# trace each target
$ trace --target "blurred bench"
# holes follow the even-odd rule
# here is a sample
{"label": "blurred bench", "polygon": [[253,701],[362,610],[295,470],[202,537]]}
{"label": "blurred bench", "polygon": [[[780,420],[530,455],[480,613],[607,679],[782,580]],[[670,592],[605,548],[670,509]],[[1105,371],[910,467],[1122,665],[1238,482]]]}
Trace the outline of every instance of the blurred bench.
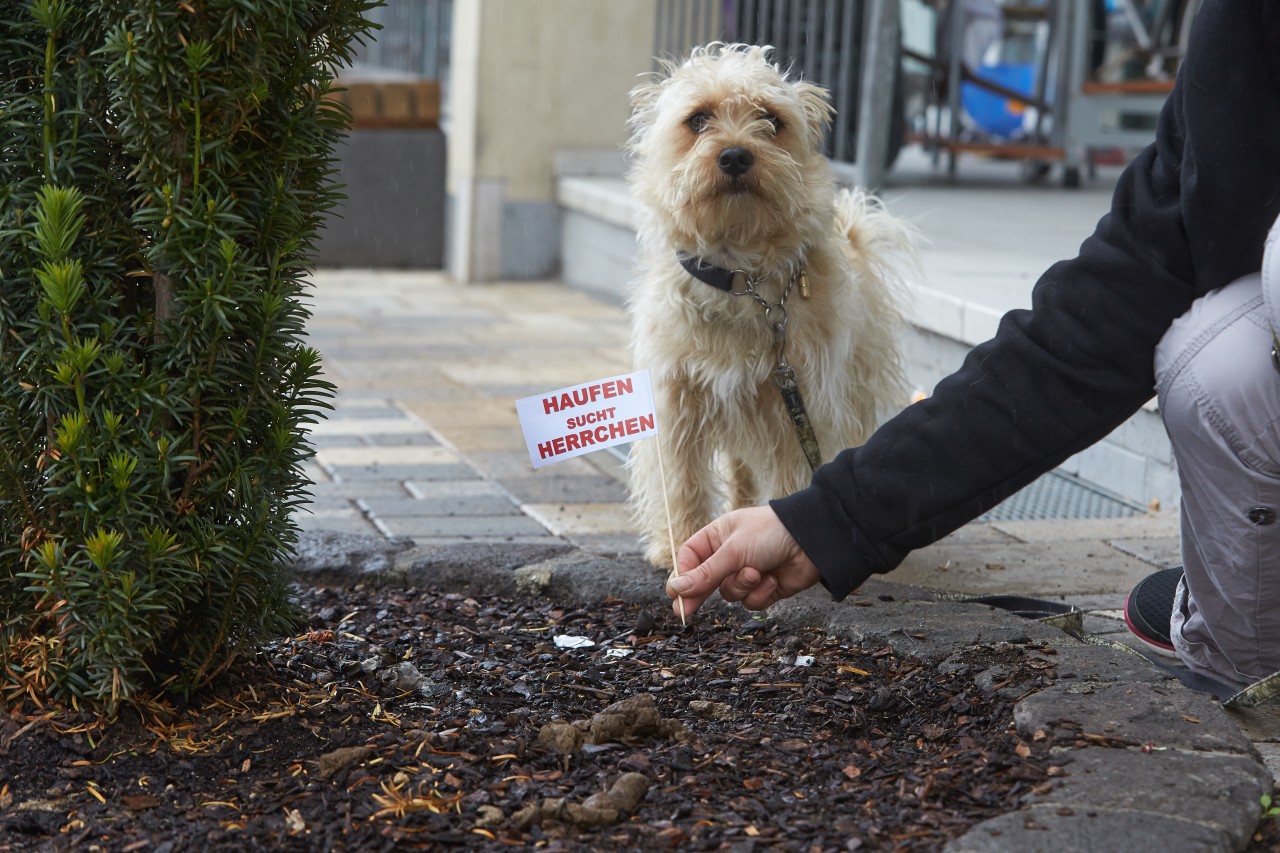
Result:
{"label": "blurred bench", "polygon": [[351,80],[340,80],[338,84],[344,91],[336,92],[333,99],[346,105],[352,111],[352,130],[385,129],[412,129],[429,130],[438,129],[440,114],[440,87],[438,81],[413,77],[393,76],[389,78],[381,75],[377,78],[363,78]]}

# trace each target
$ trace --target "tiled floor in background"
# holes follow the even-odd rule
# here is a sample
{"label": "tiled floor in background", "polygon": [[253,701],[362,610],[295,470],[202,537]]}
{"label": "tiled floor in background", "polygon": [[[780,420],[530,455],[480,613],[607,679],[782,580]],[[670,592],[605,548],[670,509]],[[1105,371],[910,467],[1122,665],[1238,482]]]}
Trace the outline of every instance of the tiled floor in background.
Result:
{"label": "tiled floor in background", "polygon": [[340,388],[334,411],[313,433],[318,451],[312,469],[317,478],[311,514],[299,515],[303,529],[328,529],[411,538],[423,544],[465,541],[539,543],[565,541],[602,554],[636,553],[638,547],[624,505],[625,497],[616,458],[598,453],[534,471],[524,445],[513,403],[519,397],[629,370],[626,322],[618,309],[554,283],[457,287],[438,274],[343,271],[317,274],[311,341],[323,353],[326,377]]}

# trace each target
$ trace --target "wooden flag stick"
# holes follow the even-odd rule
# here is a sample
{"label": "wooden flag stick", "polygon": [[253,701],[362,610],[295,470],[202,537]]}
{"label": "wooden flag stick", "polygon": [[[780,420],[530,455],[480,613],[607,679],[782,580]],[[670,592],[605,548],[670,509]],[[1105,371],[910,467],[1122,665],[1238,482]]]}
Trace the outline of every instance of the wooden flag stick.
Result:
{"label": "wooden flag stick", "polygon": [[[658,457],[661,482],[668,528],[668,536],[672,562],[672,574],[678,576],[679,572],[669,500],[661,440],[659,437],[654,437],[654,441],[658,442]],[[686,613],[683,596],[678,593],[677,598],[682,626],[687,626]]]}

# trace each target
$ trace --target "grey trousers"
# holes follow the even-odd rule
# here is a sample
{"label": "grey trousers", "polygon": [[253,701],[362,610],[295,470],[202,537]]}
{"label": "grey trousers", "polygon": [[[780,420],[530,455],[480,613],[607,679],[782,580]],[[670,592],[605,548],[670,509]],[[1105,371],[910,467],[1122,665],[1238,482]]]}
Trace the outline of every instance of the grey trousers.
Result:
{"label": "grey trousers", "polygon": [[1262,296],[1261,275],[1255,273],[1201,298],[1170,327],[1157,349],[1155,364],[1159,407],[1174,450],[1181,483],[1181,546],[1185,575],[1174,604],[1171,638],[1179,657],[1190,669],[1242,685],[1280,670],[1280,448],[1280,375],[1271,358],[1272,334]]}

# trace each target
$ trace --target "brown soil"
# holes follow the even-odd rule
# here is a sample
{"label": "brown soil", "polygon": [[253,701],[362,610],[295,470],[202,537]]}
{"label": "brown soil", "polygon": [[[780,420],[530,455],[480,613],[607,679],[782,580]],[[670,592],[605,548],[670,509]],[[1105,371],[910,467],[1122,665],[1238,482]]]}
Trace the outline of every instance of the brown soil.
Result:
{"label": "brown soil", "polygon": [[[190,706],[131,711],[111,727],[15,712],[0,722],[0,850],[133,851],[491,849],[532,846],[547,850],[934,850],[978,821],[1005,812],[1067,771],[1049,756],[1049,738],[1022,740],[1011,730],[1013,701],[1052,681],[1051,648],[1034,657],[1020,646],[978,647],[944,666],[898,656],[889,649],[858,649],[814,631],[789,632],[724,611],[702,615],[686,630],[666,612],[615,603],[569,611],[545,601],[472,598],[421,590],[355,587],[300,590],[311,629],[273,645]],[[557,636],[587,637],[594,647],[558,648]]]}

